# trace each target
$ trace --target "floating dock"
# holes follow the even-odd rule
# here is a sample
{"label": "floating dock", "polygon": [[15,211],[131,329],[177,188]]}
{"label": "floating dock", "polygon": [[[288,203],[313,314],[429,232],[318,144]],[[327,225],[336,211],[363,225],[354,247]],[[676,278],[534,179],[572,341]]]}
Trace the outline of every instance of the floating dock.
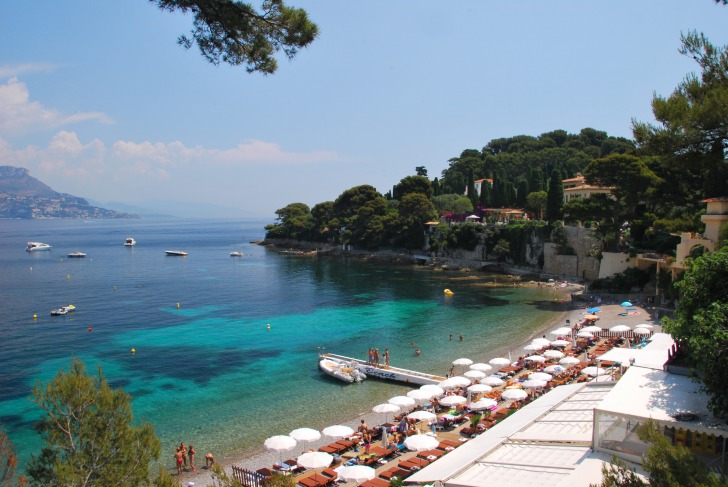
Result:
{"label": "floating dock", "polygon": [[362,360],[329,353],[320,355],[320,359],[326,357],[349,364],[369,377],[379,379],[418,385],[437,384],[445,379],[445,377],[394,367],[390,366],[383,366],[375,367]]}

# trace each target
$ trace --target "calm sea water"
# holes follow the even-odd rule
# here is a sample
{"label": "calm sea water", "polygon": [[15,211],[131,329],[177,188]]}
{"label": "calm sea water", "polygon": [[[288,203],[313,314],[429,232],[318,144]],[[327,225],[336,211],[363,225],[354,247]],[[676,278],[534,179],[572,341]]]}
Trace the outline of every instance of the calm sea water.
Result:
{"label": "calm sea water", "polygon": [[[135,419],[152,422],[168,453],[181,441],[194,444],[198,452],[212,452],[219,458],[262,451],[265,438],[301,427],[321,428],[370,411],[372,406],[409,389],[404,386],[371,380],[348,386],[328,379],[317,371],[318,349],[364,358],[369,347],[389,348],[393,365],[444,375],[455,358],[485,359],[504,353],[558,314],[548,290],[488,286],[495,276],[437,272],[423,268],[323,257],[285,256],[248,242],[263,238],[265,221],[164,220],[0,221],[0,366],[0,420],[15,444],[23,464],[42,444],[31,426],[41,413],[28,398],[33,383],[50,379],[76,356],[83,359],[92,373],[100,363],[109,382],[132,394]],[[50,252],[26,253],[25,247],[28,240],[47,242],[54,247]],[[50,309],[73,303],[78,310],[66,316],[49,316]],[[67,259],[66,253],[78,250],[87,253],[86,259]],[[165,256],[166,249],[188,251],[188,257]],[[122,246],[128,235],[138,240],[134,249]],[[233,249],[246,253],[241,259],[228,256]],[[445,287],[456,292],[452,297],[442,294]],[[413,348],[422,349],[422,356],[414,357]],[[370,422],[382,419],[371,413]]]}

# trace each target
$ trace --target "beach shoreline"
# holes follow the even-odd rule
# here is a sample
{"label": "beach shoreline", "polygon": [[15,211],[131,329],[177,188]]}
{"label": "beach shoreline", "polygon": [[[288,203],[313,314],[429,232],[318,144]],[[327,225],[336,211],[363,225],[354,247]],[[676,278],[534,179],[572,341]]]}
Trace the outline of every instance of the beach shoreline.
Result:
{"label": "beach shoreline", "polygon": [[[470,357],[474,360],[486,362],[494,357],[510,355],[514,362],[527,351],[523,348],[530,343],[534,338],[546,335],[556,327],[564,325],[568,319],[573,323],[579,318],[583,310],[570,298],[583,290],[583,285],[571,283],[566,283],[565,287],[560,287],[558,283],[552,283],[533,281],[521,281],[514,285],[522,287],[550,287],[553,294],[554,301],[561,302],[563,309],[558,314],[534,330],[525,340],[521,340],[517,343],[509,343],[501,344],[480,357]],[[261,452],[252,455],[240,453],[214,459],[231,476],[233,465],[255,471],[260,468],[271,467],[274,463],[280,460],[281,455],[277,452],[265,451],[261,444]],[[198,467],[196,472],[185,471],[175,478],[185,487],[194,482],[195,487],[205,486],[212,483],[212,471]],[[356,429],[364,415],[369,417],[377,414],[370,411],[364,413],[342,412],[339,423]],[[316,449],[331,442],[329,438],[321,438],[320,440],[306,444],[306,449]],[[298,445],[293,450],[282,453],[285,458],[295,457],[302,453],[297,450],[304,445]],[[197,457],[200,464],[204,465],[205,452],[200,451]],[[174,472],[175,467],[167,467],[170,473]]]}

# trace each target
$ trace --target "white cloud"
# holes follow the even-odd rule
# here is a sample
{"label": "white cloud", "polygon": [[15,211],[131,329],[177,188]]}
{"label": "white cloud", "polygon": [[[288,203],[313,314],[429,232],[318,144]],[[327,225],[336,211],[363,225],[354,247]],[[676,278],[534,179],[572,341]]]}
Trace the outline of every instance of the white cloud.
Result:
{"label": "white cloud", "polygon": [[103,123],[110,123],[110,118],[103,113],[95,112],[85,112],[68,115],[62,115],[56,110],[44,107],[41,103],[31,100],[27,86],[14,77],[4,84],[0,84],[0,134],[18,134],[41,129],[56,128],[81,121],[92,120]]}
{"label": "white cloud", "polygon": [[6,78],[15,77],[26,73],[41,72],[50,72],[56,69],[59,66],[47,63],[22,63],[24,64],[8,65],[0,65],[0,78],[4,79]]}

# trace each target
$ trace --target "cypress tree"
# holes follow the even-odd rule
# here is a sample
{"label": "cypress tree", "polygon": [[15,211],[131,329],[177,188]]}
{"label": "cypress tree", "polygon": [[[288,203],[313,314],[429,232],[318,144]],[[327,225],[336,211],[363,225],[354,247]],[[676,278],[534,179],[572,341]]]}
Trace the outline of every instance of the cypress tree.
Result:
{"label": "cypress tree", "polygon": [[479,200],[479,196],[476,190],[474,180],[474,173],[472,169],[468,170],[468,175],[467,188],[468,196],[474,208],[476,208]]}
{"label": "cypress tree", "polygon": [[561,173],[559,169],[554,169],[551,173],[549,188],[547,193],[546,212],[546,219],[550,222],[563,219],[563,182]]}

